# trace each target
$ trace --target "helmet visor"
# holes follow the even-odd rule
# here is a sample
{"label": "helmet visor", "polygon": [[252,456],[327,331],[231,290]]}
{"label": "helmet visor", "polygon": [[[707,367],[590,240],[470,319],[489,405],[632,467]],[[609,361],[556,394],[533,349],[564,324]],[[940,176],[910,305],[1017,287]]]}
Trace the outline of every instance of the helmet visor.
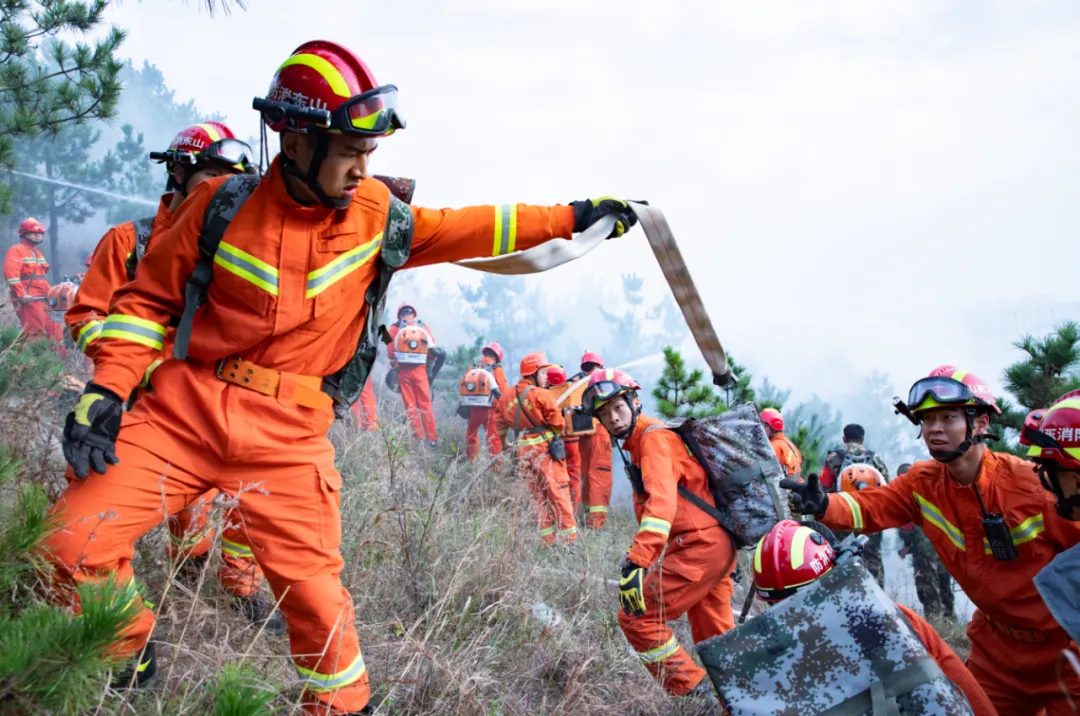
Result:
{"label": "helmet visor", "polygon": [[336,109],[331,127],[347,134],[366,136],[382,136],[390,134],[397,129],[404,128],[405,124],[398,111],[397,96],[397,88],[393,85],[383,85],[351,98]]}
{"label": "helmet visor", "polygon": [[632,389],[613,381],[600,381],[589,386],[582,394],[582,405],[587,409],[591,411],[597,410],[605,404],[619,395]]}
{"label": "helmet visor", "polygon": [[939,405],[961,405],[973,402],[975,398],[969,387],[953,379],[944,377],[928,377],[918,381],[910,388],[907,404],[913,410],[925,409]]}
{"label": "helmet visor", "polygon": [[214,161],[226,164],[239,171],[244,171],[252,162],[253,153],[251,147],[245,142],[235,139],[223,139],[211,144],[195,158],[197,162]]}

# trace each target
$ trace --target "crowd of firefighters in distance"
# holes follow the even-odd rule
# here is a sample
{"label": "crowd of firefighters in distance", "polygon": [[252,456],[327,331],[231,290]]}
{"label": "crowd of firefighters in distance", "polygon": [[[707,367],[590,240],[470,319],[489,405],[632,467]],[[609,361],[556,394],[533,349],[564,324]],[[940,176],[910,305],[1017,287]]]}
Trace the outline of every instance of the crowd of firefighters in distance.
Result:
{"label": "crowd of firefighters in distance", "polygon": [[[138,221],[117,225],[104,236],[64,318],[76,345],[94,361],[94,376],[65,422],[63,442],[69,485],[52,511],[60,526],[45,545],[55,569],[53,599],[78,609],[77,585],[113,577],[129,587],[136,616],[117,641],[116,654],[132,658],[115,685],[145,687],[156,673],[152,613],[134,589],[133,543],[167,519],[173,558],[186,560],[182,576],[202,569],[211,541],[205,512],[219,491],[229,497],[222,537],[221,583],[250,621],[289,638],[308,713],[369,713],[370,685],[356,633],[352,599],[340,582],[340,478],[327,434],[337,402],[334,376],[363,356],[373,295],[398,226],[409,225],[406,267],[508,253],[581,231],[604,216],[616,216],[613,239],[636,221],[624,200],[605,198],[549,207],[520,204],[437,211],[402,205],[383,184],[366,178],[375,140],[402,128],[393,85],[380,85],[358,56],[338,44],[314,40],[298,47],[275,72],[267,98],[254,102],[270,129],[281,135],[281,152],[247,195],[236,180],[252,177],[252,151],[220,123],[208,122],[183,129],[166,152],[150,155],[168,167],[168,189],[142,243]],[[1061,716],[1080,698],[1080,676],[1054,669],[1061,652],[1077,648],[1035,587],[1036,575],[1080,540],[1080,395],[1070,394],[1031,418],[1024,434],[1031,462],[988,448],[991,417],[1001,411],[986,384],[972,373],[945,365],[916,381],[898,410],[919,426],[931,459],[907,466],[891,481],[857,425],[845,428],[845,447],[830,454],[820,475],[805,470],[776,410],[760,414],[782,466],[794,510],[836,530],[870,533],[914,525],[935,552],[915,547],[929,572],[950,574],[978,608],[967,627],[972,651],[964,665],[919,615],[903,611],[949,679],[962,688],[977,714]],[[671,694],[710,697],[705,673],[678,642],[667,622],[687,614],[695,643],[732,629],[734,545],[717,522],[678,493],[679,486],[712,502],[707,474],[675,433],[644,413],[634,378],[588,351],[573,377],[538,351],[521,359],[516,385],[506,381],[499,344],[491,343],[461,381],[461,405],[469,420],[467,455],[476,460],[482,427],[490,453],[513,449],[519,476],[529,484],[542,541],[573,543],[578,537],[575,509],[582,503],[587,527],[604,529],[611,489],[612,448],[641,478],[632,500],[639,527],[618,566],[619,624],[647,670]],[[757,596],[767,602],[781,601],[829,571],[835,558],[831,540],[807,524],[782,520],[756,545],[751,562]],[[426,363],[434,340],[412,306],[402,305],[390,330],[389,354],[417,440],[437,441]],[[27,219],[5,265],[5,276],[26,332],[47,333],[45,261],[37,248],[45,228]],[[374,429],[373,391],[368,379],[356,410],[360,422]],[[928,613],[951,614],[949,583],[936,583],[938,600],[924,600]],[[183,339],[186,304],[200,289],[202,305]],[[207,252],[205,237],[216,226],[219,244]],[[187,357],[169,356],[174,336]],[[274,598],[260,596],[264,575]]]}

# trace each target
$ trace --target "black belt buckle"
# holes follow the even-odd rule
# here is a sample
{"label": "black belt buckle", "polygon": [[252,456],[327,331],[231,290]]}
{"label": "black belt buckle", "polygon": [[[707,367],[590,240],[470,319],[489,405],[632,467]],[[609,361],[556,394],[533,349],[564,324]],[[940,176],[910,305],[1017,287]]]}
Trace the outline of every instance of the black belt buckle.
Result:
{"label": "black belt buckle", "polygon": [[1011,533],[1002,516],[995,514],[988,514],[982,521],[983,529],[995,560],[1000,561],[1014,561],[1018,559],[1018,554],[1012,539]]}

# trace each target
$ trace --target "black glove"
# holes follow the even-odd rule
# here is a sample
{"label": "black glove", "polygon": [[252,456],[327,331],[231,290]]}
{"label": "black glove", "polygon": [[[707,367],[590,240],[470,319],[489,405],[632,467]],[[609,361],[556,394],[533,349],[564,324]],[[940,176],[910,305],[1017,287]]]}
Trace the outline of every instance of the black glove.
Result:
{"label": "black glove", "polygon": [[629,616],[643,616],[647,610],[644,599],[643,582],[646,570],[630,562],[623,568],[619,586],[619,601],[625,613]]}
{"label": "black glove", "polygon": [[101,474],[107,473],[107,465],[119,463],[115,450],[115,442],[120,429],[123,405],[119,397],[107,389],[90,383],[76,405],[73,411],[66,416],[62,445],[63,452],[66,460],[73,469],[76,477],[82,479],[88,477],[90,469]]}
{"label": "black glove", "polygon": [[[583,232],[600,219],[608,215],[615,215],[616,223],[608,239],[621,236],[637,223],[637,217],[626,201],[612,197],[601,197],[596,199],[572,202],[575,218],[574,233]],[[634,203],[649,204],[645,201],[637,201]]]}
{"label": "black glove", "polygon": [[804,483],[789,479],[780,480],[780,487],[791,491],[792,509],[797,513],[819,517],[825,513],[829,503],[829,498],[819,481],[817,473],[810,473]]}

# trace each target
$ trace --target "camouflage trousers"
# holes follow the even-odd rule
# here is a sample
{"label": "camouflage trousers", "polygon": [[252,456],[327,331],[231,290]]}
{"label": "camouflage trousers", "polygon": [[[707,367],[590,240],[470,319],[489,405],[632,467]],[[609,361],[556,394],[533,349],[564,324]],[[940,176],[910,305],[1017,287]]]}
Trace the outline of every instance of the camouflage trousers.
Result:
{"label": "camouflage trousers", "polygon": [[923,607],[924,615],[929,619],[944,617],[955,621],[955,600],[953,588],[953,580],[935,551],[930,541],[917,526],[911,549],[915,585],[918,598]]}

